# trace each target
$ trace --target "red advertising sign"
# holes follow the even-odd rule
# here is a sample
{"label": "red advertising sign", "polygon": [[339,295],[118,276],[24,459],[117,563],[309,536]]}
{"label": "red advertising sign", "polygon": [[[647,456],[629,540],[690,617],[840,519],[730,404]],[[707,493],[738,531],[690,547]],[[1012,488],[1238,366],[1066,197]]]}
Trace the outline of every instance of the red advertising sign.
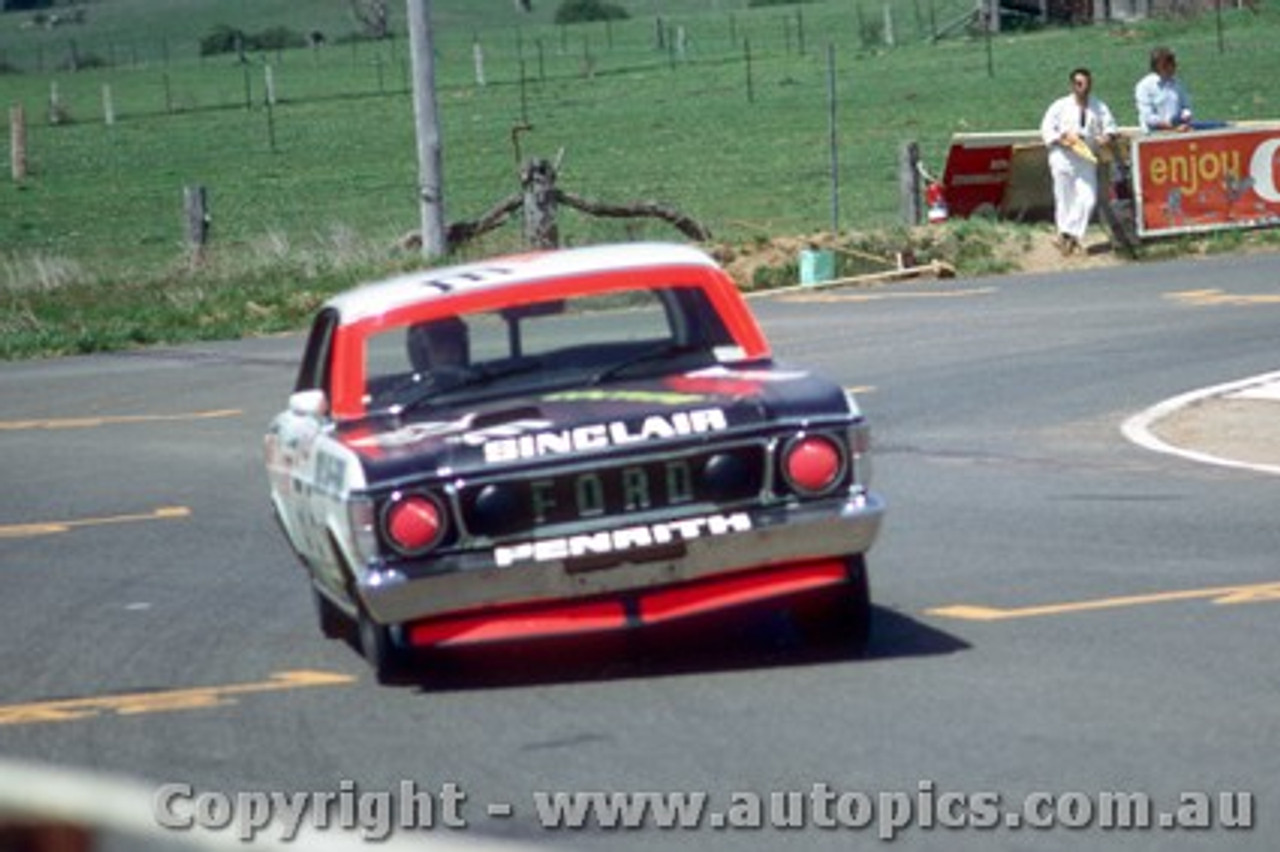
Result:
{"label": "red advertising sign", "polygon": [[1012,142],[1001,135],[993,134],[988,136],[954,137],[950,147],[943,177],[947,202],[952,216],[967,217],[985,212],[994,215],[999,209],[1007,180],[1013,148]]}
{"label": "red advertising sign", "polygon": [[1280,226],[1280,124],[1197,132],[1162,134],[1135,139],[1132,149],[1133,178],[1137,207],[1137,228],[1139,236],[1148,236],[1220,229]]}
{"label": "red advertising sign", "polygon": [[942,181],[946,204],[953,217],[994,216],[1022,221],[1039,221],[1051,219],[1053,212],[1052,182],[1048,171],[1047,151],[1038,131],[1008,131],[977,134],[954,134],[951,140]]}

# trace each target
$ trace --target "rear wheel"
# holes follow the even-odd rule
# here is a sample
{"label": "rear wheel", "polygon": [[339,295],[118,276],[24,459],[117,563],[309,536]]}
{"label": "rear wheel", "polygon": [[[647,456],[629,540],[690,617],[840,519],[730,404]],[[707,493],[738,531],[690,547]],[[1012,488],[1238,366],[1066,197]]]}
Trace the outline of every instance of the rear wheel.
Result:
{"label": "rear wheel", "polygon": [[871,622],[872,618],[869,579],[864,556],[859,554],[846,560],[849,579],[849,588],[842,614],[847,632],[847,641],[852,649],[860,654],[865,652],[871,637]]}
{"label": "rear wheel", "polygon": [[327,639],[338,639],[346,635],[350,624],[349,620],[335,604],[326,596],[313,586],[312,593],[318,621],[321,632]]}
{"label": "rear wheel", "polygon": [[820,614],[822,619],[806,623],[802,632],[807,642],[822,645],[839,646],[842,652],[850,652],[858,657],[864,654],[870,641],[871,623],[871,607],[868,575],[864,557],[860,554],[847,557],[846,562],[847,582],[830,601],[826,602]]}
{"label": "rear wheel", "polygon": [[408,654],[406,650],[396,643],[391,627],[375,622],[362,607],[358,617],[359,644],[362,654],[373,669],[380,684],[394,683],[404,676],[407,670]]}

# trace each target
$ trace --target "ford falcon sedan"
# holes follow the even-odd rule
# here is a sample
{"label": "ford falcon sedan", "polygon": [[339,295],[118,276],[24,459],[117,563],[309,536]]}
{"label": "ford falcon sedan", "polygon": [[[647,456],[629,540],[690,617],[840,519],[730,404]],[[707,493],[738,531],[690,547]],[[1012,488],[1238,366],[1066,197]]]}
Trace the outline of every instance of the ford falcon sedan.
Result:
{"label": "ford falcon sedan", "polygon": [[839,595],[857,641],[865,641],[870,609],[865,555],[875,539],[885,506],[869,488],[869,428],[853,396],[827,378],[775,361],[763,333],[729,276],[701,250],[681,245],[629,244],[535,253],[415,272],[358,288],[327,301],[314,320],[288,407],[271,421],[264,446],[272,510],[307,574],[325,635],[352,635],[381,681],[402,675],[415,650],[561,636],[658,624],[748,606],[768,607],[813,591]]}

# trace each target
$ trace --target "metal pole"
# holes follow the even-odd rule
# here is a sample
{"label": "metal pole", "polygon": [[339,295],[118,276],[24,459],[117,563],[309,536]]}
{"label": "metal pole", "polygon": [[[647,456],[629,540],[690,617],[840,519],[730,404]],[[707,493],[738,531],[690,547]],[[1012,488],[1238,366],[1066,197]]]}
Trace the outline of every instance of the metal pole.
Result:
{"label": "metal pole", "polygon": [[833,232],[839,232],[839,212],[840,204],[839,179],[837,105],[836,89],[835,50],[834,44],[829,43],[827,49],[829,118],[829,146],[831,193],[831,227]]}
{"label": "metal pole", "polygon": [[995,75],[994,70],[993,43],[992,33],[994,28],[998,26],[999,4],[998,0],[989,0],[985,5],[984,38],[985,42],[988,77],[994,79]]}
{"label": "metal pole", "polygon": [[419,169],[419,194],[421,210],[422,252],[425,257],[439,257],[446,253],[442,174],[443,166],[442,148],[435,88],[435,69],[430,21],[431,15],[431,0],[407,0],[409,33],[413,74],[414,109]]}
{"label": "metal pole", "polygon": [[1217,0],[1215,4],[1216,22],[1216,29],[1218,52],[1221,54],[1225,52],[1222,13],[1222,4],[1221,0]]}

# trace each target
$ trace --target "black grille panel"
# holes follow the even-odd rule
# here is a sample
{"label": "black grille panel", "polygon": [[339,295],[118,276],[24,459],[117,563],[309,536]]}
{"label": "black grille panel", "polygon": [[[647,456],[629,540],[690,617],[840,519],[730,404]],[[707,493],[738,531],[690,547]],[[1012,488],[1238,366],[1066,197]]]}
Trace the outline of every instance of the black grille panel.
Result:
{"label": "black grille panel", "polygon": [[465,527],[473,534],[492,536],[515,534],[542,527],[589,521],[603,517],[623,517],[635,513],[675,509],[687,505],[723,505],[750,499],[761,493],[766,455],[762,446],[753,445],[711,450],[695,454],[569,471],[549,471],[546,476],[468,484],[459,493]]}

